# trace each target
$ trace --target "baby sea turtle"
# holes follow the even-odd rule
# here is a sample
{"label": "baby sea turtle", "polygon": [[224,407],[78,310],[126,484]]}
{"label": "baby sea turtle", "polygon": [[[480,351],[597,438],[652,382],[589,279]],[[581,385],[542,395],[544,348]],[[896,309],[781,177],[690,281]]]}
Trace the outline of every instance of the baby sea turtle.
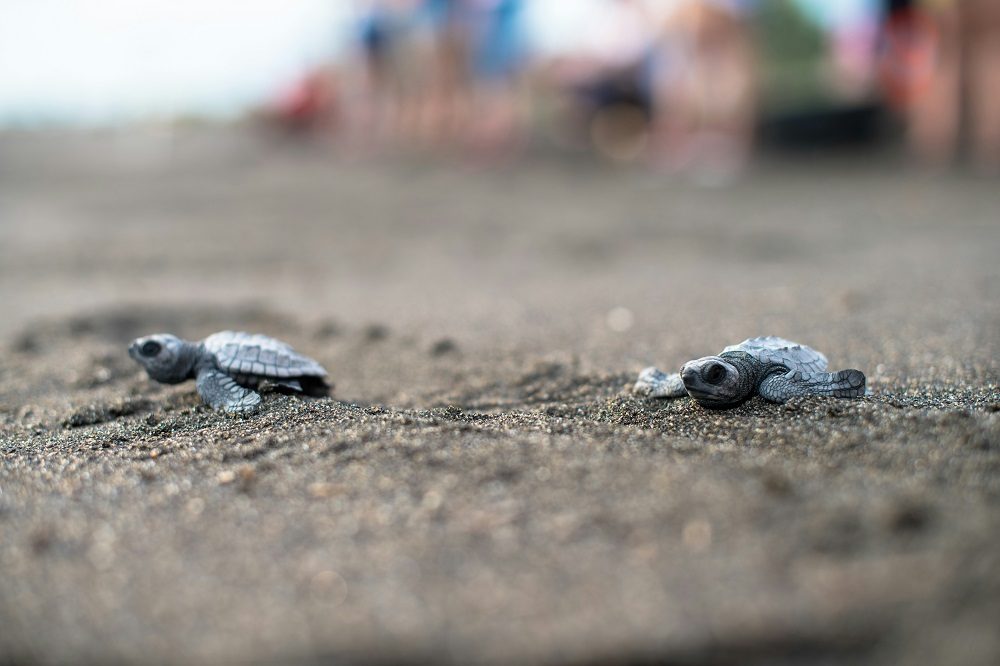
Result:
{"label": "baby sea turtle", "polygon": [[828,359],[817,350],[774,336],[765,336],[746,340],[736,345],[726,347],[720,355],[696,359],[683,364],[680,373],[665,374],[653,366],[642,370],[634,387],[634,392],[653,398],[674,398],[689,395],[702,406],[710,408],[729,408],[737,406],[756,394],[771,402],[782,403],[795,396],[816,395],[849,398],[862,396],[865,392],[865,375],[859,370],[849,369],[827,374]]}
{"label": "baby sea turtle", "polygon": [[315,361],[296,352],[287,344],[267,336],[242,332],[224,331],[210,335],[201,342],[188,342],[170,334],[156,334],[136,339],[128,348],[129,355],[144,367],[151,378],[162,383],[173,384],[195,378],[198,392],[211,407],[233,413],[251,412],[261,403],[261,397],[255,390],[265,383],[281,389],[313,396],[328,395],[330,387],[325,380],[326,370]]}

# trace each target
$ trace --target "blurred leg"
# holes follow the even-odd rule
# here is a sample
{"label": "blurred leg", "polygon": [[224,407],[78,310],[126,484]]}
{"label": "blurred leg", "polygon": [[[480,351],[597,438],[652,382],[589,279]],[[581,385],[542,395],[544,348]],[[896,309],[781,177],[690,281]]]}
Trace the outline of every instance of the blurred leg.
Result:
{"label": "blurred leg", "polygon": [[1000,169],[1000,3],[996,0],[967,0],[968,10],[965,17],[969,26],[968,34],[969,38],[967,57],[968,69],[967,78],[970,154],[977,166],[992,171]]}
{"label": "blurred leg", "polygon": [[953,6],[933,14],[939,37],[934,68],[925,90],[913,101],[909,115],[909,137],[911,148],[922,161],[932,164],[948,163],[954,157],[958,143],[961,108],[960,32],[957,12]]}

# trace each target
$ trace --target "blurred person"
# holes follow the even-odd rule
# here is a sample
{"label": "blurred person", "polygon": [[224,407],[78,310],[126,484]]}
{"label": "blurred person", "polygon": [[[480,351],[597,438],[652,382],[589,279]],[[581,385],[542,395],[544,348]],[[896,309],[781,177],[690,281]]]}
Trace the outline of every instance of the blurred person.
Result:
{"label": "blurred person", "polygon": [[666,3],[653,0],[592,0],[575,4],[576,12],[565,12],[564,18],[576,21],[567,31],[570,35],[556,52],[548,55],[541,70],[543,83],[557,92],[557,139],[564,144],[586,144],[611,161],[628,162],[640,159],[646,154],[653,108],[649,71],[662,20],[662,8]]}
{"label": "blurred person", "polygon": [[441,13],[439,0],[369,0],[362,5],[356,29],[357,50],[360,55],[360,66],[348,68],[356,73],[352,88],[351,129],[353,136],[370,145],[398,144],[411,145],[424,143],[431,131],[428,118],[435,78],[441,70],[437,63],[436,38],[440,27]]}
{"label": "blurred person", "polygon": [[995,0],[925,0],[912,2],[891,2],[886,23],[881,67],[883,84],[890,99],[906,116],[909,143],[915,155],[927,164],[942,165],[951,162],[965,149],[976,166],[992,172],[1000,171],[1000,3]]}
{"label": "blurred person", "polygon": [[669,15],[657,49],[652,75],[654,100],[653,159],[672,170],[687,170],[709,181],[723,181],[737,174],[749,156],[756,119],[757,91],[755,50],[742,4],[720,0],[686,0],[679,3]]}
{"label": "blurred person", "polygon": [[523,124],[517,107],[516,84],[524,60],[519,21],[524,0],[369,0],[357,28],[362,76],[356,87],[360,91],[355,107],[355,130],[379,144],[389,143],[399,147],[472,150],[486,153],[500,151],[516,144]]}
{"label": "blurred person", "polygon": [[359,17],[354,27],[352,54],[344,67],[345,77],[349,82],[350,98],[346,108],[348,141],[352,143],[360,143],[366,147],[380,142],[386,130],[388,107],[391,103],[391,71],[390,50],[395,28],[392,13],[386,3],[375,0],[370,0],[359,7]]}
{"label": "blurred person", "polygon": [[522,29],[524,0],[460,0],[456,26],[460,51],[465,57],[464,67],[469,98],[468,115],[465,125],[465,140],[468,147],[478,152],[495,155],[516,148],[521,138],[523,123],[517,100],[518,81],[525,59]]}
{"label": "blurred person", "polygon": [[288,131],[300,134],[307,133],[312,134],[322,131],[336,129],[339,124],[340,101],[337,74],[329,68],[321,67],[308,72],[289,89],[280,94],[266,114],[269,119]]}
{"label": "blurred person", "polygon": [[870,144],[880,136],[882,109],[876,75],[876,60],[882,0],[841,0],[834,4],[822,0],[759,0],[754,7],[753,19],[759,74],[758,127],[764,140],[787,148],[818,148]]}

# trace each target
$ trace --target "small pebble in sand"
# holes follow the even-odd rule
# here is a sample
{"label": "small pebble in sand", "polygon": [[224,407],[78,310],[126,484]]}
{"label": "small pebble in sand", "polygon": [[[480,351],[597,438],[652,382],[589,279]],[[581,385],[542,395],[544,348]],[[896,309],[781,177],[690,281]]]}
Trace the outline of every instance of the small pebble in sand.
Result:
{"label": "small pebble in sand", "polygon": [[331,569],[327,569],[318,572],[310,578],[310,595],[316,600],[334,604],[338,604],[346,599],[348,592],[348,586],[346,580],[337,572]]}
{"label": "small pebble in sand", "polygon": [[442,494],[435,490],[429,490],[423,496],[421,504],[424,508],[430,511],[437,510],[443,504],[444,498]]}
{"label": "small pebble in sand", "polygon": [[693,552],[698,553],[705,551],[712,544],[712,529],[711,524],[704,520],[700,519],[695,519],[686,523],[682,531],[682,542],[684,546]]}
{"label": "small pebble in sand", "polygon": [[456,342],[449,338],[441,338],[433,343],[430,348],[430,355],[434,357],[438,357],[454,353],[458,351],[458,346]]}
{"label": "small pebble in sand", "polygon": [[342,330],[341,326],[336,321],[330,320],[324,320],[317,325],[314,332],[314,337],[321,339],[326,339],[338,336]]}
{"label": "small pebble in sand", "polygon": [[615,332],[620,333],[626,332],[632,328],[634,324],[634,314],[627,308],[619,306],[612,309],[606,314],[606,323],[609,329]]}
{"label": "small pebble in sand", "polygon": [[307,488],[308,494],[312,497],[318,499],[328,498],[340,493],[343,492],[343,488],[328,482],[313,482]]}
{"label": "small pebble in sand", "polygon": [[387,326],[378,323],[374,323],[366,326],[363,331],[363,336],[366,341],[375,342],[386,339],[389,335],[389,330]]}

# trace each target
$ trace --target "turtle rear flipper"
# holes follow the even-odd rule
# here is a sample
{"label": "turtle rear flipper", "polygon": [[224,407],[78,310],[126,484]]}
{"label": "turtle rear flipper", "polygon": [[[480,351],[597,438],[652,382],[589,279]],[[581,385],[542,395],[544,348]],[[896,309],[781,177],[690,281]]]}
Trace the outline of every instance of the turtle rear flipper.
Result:
{"label": "turtle rear flipper", "polygon": [[672,398],[683,397],[687,395],[686,389],[679,373],[667,374],[654,367],[648,367],[641,371],[633,389],[634,393],[650,398]]}
{"label": "turtle rear flipper", "polygon": [[230,376],[214,368],[206,368],[198,371],[196,378],[196,384],[198,392],[204,400],[214,409],[219,409],[232,413],[247,413],[256,409],[261,401],[261,396],[256,392],[240,385]]}
{"label": "turtle rear flipper", "polygon": [[775,374],[764,379],[757,392],[766,400],[777,403],[783,403],[792,397],[810,395],[816,395],[843,398],[862,397],[865,393],[865,376],[860,370],[848,369],[832,373],[795,371],[783,374]]}

